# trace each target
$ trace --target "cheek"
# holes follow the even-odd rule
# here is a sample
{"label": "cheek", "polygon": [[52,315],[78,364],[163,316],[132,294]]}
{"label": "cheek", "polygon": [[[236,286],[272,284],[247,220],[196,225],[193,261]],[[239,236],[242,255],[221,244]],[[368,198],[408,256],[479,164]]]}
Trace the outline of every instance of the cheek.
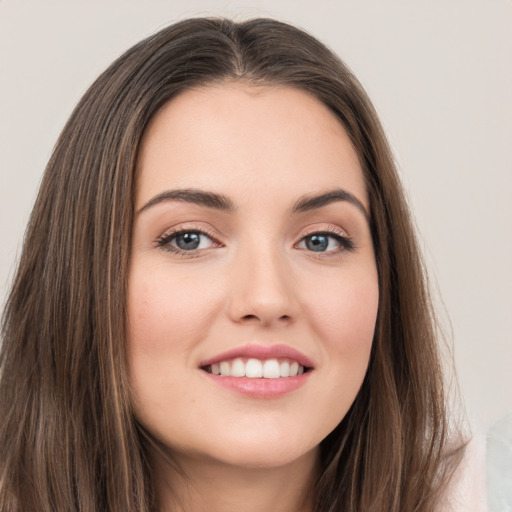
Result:
{"label": "cheek", "polygon": [[185,274],[181,275],[162,265],[134,265],[130,272],[127,302],[128,314],[128,348],[129,370],[133,394],[133,405],[136,416],[150,430],[157,433],[160,426],[172,423],[173,412],[178,408],[182,410],[194,402],[193,389],[183,385],[191,368],[195,369],[196,362],[192,356],[194,348],[206,336],[212,325],[212,319],[219,301],[210,287],[205,288],[203,279],[195,280]]}
{"label": "cheek", "polygon": [[310,314],[313,319],[315,328],[328,345],[329,350],[336,352],[342,352],[347,356],[352,354],[357,355],[362,351],[369,352],[373,338],[378,308],[379,295],[377,279],[359,279],[353,278],[344,280],[343,284],[339,286],[332,284],[326,285],[316,297],[312,297],[309,303]]}
{"label": "cheek", "polygon": [[370,271],[365,273],[347,272],[343,279],[330,280],[324,283],[320,293],[310,299],[309,306],[309,315],[315,336],[322,340],[323,356],[323,369],[330,385],[325,392],[326,401],[330,403],[334,423],[338,422],[345,414],[356,396],[364,379],[368,365],[372,346],[378,309],[379,297],[377,274]]}
{"label": "cheek", "polygon": [[317,276],[315,283],[309,282],[309,294],[301,296],[302,308],[308,321],[308,327],[321,350],[320,362],[317,373],[312,374],[316,384],[311,402],[310,416],[318,418],[314,437],[320,440],[326,437],[341,421],[353,403],[359,391],[367,371],[373,340],[379,300],[378,282],[376,272],[371,265],[362,269],[348,268],[325,277]]}
{"label": "cheek", "polygon": [[181,276],[167,267],[146,264],[133,267],[130,273],[127,302],[128,314],[128,353],[134,412],[139,421],[158,437],[164,440],[169,433],[166,429],[175,423],[175,412],[178,408],[186,416],[187,407],[192,407],[196,398],[194,386],[184,386],[190,369],[195,369],[195,361],[192,356],[194,348],[206,335],[212,324],[212,316],[219,301],[210,288],[202,287],[202,293],[198,293],[198,287],[203,279],[195,280],[185,274]]}
{"label": "cheek", "polygon": [[129,342],[132,349],[145,351],[157,357],[165,354],[182,353],[193,346],[195,342],[203,338],[211,322],[210,320],[219,302],[212,288],[204,288],[204,280],[177,275],[173,272],[167,272],[157,268],[152,271],[139,272],[134,271],[130,274],[128,298]]}

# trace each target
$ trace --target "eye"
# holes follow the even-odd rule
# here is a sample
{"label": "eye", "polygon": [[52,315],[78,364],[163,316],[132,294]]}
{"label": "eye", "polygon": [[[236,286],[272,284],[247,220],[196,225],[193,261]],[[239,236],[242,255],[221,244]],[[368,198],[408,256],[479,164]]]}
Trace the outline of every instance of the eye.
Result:
{"label": "eye", "polygon": [[345,250],[352,250],[354,246],[353,242],[348,238],[339,234],[320,232],[308,235],[301,240],[297,246],[298,248],[319,253],[328,253],[339,252]]}
{"label": "eye", "polygon": [[162,236],[157,242],[157,246],[176,253],[189,253],[200,250],[209,248],[217,245],[209,235],[199,230],[178,230]]}

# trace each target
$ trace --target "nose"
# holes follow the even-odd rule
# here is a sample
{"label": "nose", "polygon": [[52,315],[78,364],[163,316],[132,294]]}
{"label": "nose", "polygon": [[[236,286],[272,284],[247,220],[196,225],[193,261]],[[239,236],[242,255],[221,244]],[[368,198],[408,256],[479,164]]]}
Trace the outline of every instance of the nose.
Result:
{"label": "nose", "polygon": [[259,248],[259,250],[248,250],[238,255],[230,268],[231,294],[228,306],[230,319],[236,323],[251,324],[266,326],[288,325],[296,321],[298,310],[297,299],[294,289],[294,282],[289,263],[284,256],[279,254],[277,250]]}

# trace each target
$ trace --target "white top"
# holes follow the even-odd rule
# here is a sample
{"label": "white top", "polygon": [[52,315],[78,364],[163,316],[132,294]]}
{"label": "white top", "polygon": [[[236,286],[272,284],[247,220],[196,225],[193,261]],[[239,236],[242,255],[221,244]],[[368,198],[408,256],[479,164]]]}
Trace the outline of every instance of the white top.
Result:
{"label": "white top", "polygon": [[486,491],[485,464],[485,438],[482,436],[474,436],[466,447],[464,455],[462,460],[451,480],[446,492],[446,496],[443,500],[437,512],[490,512],[487,506]]}

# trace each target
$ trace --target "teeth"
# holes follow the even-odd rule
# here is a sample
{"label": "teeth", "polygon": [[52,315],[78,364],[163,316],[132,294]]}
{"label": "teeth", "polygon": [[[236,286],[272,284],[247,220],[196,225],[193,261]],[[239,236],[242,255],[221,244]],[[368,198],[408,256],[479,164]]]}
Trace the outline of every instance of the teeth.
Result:
{"label": "teeth", "polygon": [[220,375],[223,376],[230,376],[230,366],[228,362],[221,362],[220,365]]}
{"label": "teeth", "polygon": [[231,372],[230,375],[234,377],[244,377],[246,373],[246,369],[242,359],[235,359],[232,364],[231,368]]}
{"label": "teeth", "polygon": [[245,373],[248,378],[261,378],[263,375],[263,367],[262,362],[256,359],[250,359],[247,361]]}
{"label": "teeth", "polygon": [[270,359],[262,361],[254,358],[251,358],[245,361],[241,358],[237,358],[232,361],[224,361],[213,364],[205,369],[211,373],[224,377],[228,376],[237,377],[257,378],[276,379],[282,377],[292,377],[304,374],[305,368],[296,361],[286,360]]}
{"label": "teeth", "polygon": [[277,360],[278,359],[269,359],[271,360],[266,360],[263,365],[263,377],[266,378],[270,378],[274,379],[280,377],[280,366]]}

